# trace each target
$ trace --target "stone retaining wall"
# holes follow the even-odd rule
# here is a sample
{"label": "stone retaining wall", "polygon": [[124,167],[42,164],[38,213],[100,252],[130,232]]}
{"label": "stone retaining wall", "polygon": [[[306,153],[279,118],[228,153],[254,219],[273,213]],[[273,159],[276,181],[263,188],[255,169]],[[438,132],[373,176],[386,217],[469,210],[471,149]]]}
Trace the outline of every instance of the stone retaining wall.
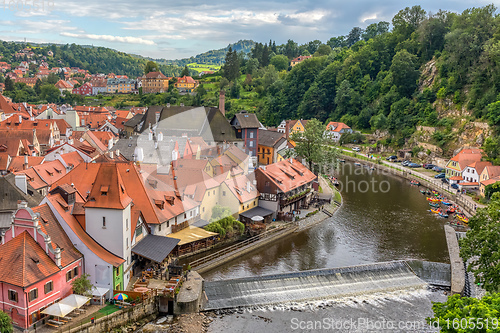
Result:
{"label": "stone retaining wall", "polygon": [[458,294],[462,295],[465,287],[465,269],[463,261],[460,255],[460,251],[457,237],[455,231],[451,226],[445,225],[444,227],[449,254],[450,258],[451,270],[451,290],[452,294]]}
{"label": "stone retaining wall", "polygon": [[138,321],[149,316],[158,314],[158,305],[157,298],[154,297],[141,304],[115,312],[107,316],[97,319],[94,324],[88,323],[69,330],[68,328],[64,329],[64,332],[75,333],[91,333],[108,332],[116,328],[121,327],[130,323]]}

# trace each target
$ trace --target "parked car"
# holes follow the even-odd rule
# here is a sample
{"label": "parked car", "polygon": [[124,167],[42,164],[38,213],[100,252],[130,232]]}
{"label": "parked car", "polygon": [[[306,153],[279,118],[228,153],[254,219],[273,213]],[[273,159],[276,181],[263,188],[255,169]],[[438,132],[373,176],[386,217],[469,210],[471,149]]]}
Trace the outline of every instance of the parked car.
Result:
{"label": "parked car", "polygon": [[454,189],[459,189],[459,188],[458,184],[454,183],[455,184],[451,184],[451,187]]}
{"label": "parked car", "polygon": [[360,148],[359,147],[355,147],[351,150],[358,152],[360,152]]}
{"label": "parked car", "polygon": [[400,164],[403,166],[408,166],[409,162],[410,164],[411,162],[407,160],[404,161]]}
{"label": "parked car", "polygon": [[407,166],[411,168],[417,168],[421,167],[421,165],[417,163],[408,163],[408,164]]}
{"label": "parked car", "polygon": [[449,179],[445,178],[442,178],[442,182],[448,184],[449,183]]}
{"label": "parked car", "polygon": [[434,171],[441,172],[445,171],[443,170],[445,169],[438,166],[434,166],[432,169]]}
{"label": "parked car", "polygon": [[435,165],[428,163],[424,164],[423,163],[423,167],[426,169],[432,169],[436,166]]}
{"label": "parked car", "polygon": [[445,178],[445,173],[441,173],[436,175],[433,177],[437,179],[444,178]]}
{"label": "parked car", "polygon": [[389,161],[393,160],[397,160],[397,156],[393,155],[388,157],[385,159]]}

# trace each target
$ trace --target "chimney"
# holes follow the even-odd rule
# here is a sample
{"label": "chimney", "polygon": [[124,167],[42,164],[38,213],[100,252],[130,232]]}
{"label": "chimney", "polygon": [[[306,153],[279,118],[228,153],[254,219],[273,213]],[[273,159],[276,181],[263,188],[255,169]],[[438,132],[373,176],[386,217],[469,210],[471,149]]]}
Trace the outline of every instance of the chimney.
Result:
{"label": "chimney", "polygon": [[113,159],[114,159],[114,153],[115,152],[111,151],[109,153],[110,158]]}
{"label": "chimney", "polygon": [[221,113],[225,116],[225,92],[224,90],[220,90],[219,103],[219,109]]}
{"label": "chimney", "polygon": [[246,186],[247,192],[250,193],[251,191],[251,185],[250,181],[247,181]]}
{"label": "chimney", "polygon": [[27,184],[26,175],[24,174],[17,174],[19,175],[15,175],[15,185],[25,194],[27,194]]}
{"label": "chimney", "polygon": [[116,157],[119,158],[120,156],[120,150],[118,149],[116,149]]}
{"label": "chimney", "polygon": [[163,134],[164,133],[160,132],[158,134],[158,141],[163,141]]}
{"label": "chimney", "polygon": [[49,252],[50,254],[49,250],[51,246],[50,247],[51,241],[51,239],[49,235],[46,235],[44,239],[45,245],[45,252],[50,256]]}
{"label": "chimney", "polygon": [[293,164],[293,160],[294,159],[290,158],[290,164]]}
{"label": "chimney", "polygon": [[28,155],[25,155],[24,158],[23,170],[29,169],[28,168]]}
{"label": "chimney", "polygon": [[19,123],[22,123],[22,115],[18,115],[19,119]]}
{"label": "chimney", "polygon": [[149,131],[148,136],[148,140],[151,141],[153,140],[153,135],[152,131]]}
{"label": "chimney", "polygon": [[63,266],[61,264],[61,250],[58,246],[55,250],[55,262],[58,267],[59,267]]}

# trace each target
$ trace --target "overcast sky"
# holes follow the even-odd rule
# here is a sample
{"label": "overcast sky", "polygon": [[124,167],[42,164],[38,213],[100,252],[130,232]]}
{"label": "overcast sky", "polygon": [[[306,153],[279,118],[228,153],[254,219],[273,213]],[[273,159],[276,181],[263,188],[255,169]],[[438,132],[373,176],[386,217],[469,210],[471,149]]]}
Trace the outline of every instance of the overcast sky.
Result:
{"label": "overcast sky", "polygon": [[218,0],[207,4],[197,0],[172,1],[168,0],[55,0],[24,0],[25,4],[33,6],[34,1],[38,4],[40,8],[9,8],[9,3],[18,1],[0,0],[0,39],[5,40],[82,44],[108,47],[122,51],[155,58],[176,59],[192,56],[209,50],[222,48],[241,39],[250,39],[264,43],[272,39],[280,44],[292,39],[300,44],[317,39],[326,42],[331,36],[346,35],[355,25],[364,28],[372,22],[389,21],[402,8],[419,4],[428,12],[436,12],[440,9],[459,12],[471,7],[483,6],[493,2],[499,7],[500,0],[491,1],[475,0],[424,0],[419,3],[395,0],[376,1],[370,0],[303,0],[299,1],[269,0]]}

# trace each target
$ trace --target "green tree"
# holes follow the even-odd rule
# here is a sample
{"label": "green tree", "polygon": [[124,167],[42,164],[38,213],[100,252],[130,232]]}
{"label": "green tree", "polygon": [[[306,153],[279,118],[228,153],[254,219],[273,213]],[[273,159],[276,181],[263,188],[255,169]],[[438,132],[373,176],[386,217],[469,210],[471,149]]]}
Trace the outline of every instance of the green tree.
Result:
{"label": "green tree", "polygon": [[180,74],[181,77],[185,76],[189,76],[189,68],[186,66],[188,65],[186,65]]}
{"label": "green tree", "polygon": [[45,100],[49,103],[56,103],[59,99],[61,95],[61,93],[59,89],[53,85],[49,84],[46,84],[40,87],[41,92],[40,95],[41,99]]}
{"label": "green tree", "polygon": [[467,232],[466,237],[460,240],[460,255],[464,260],[469,262],[468,270],[474,273],[476,281],[480,283],[485,290],[491,292],[498,292],[500,289],[500,223],[497,222],[500,220],[500,193],[498,192],[493,194],[489,205],[485,208],[481,208],[477,209],[476,214],[469,219],[470,230]]}
{"label": "green tree", "polygon": [[49,84],[53,84],[52,85],[57,83],[61,78],[59,78],[56,74],[52,73],[50,73],[47,78],[47,81],[45,81]]}
{"label": "green tree", "polygon": [[315,57],[321,56],[328,55],[330,54],[332,50],[330,46],[326,44],[321,44],[317,49],[315,53],[314,54]]}
{"label": "green tree", "polygon": [[493,137],[488,137],[483,144],[483,151],[485,152],[487,160],[497,165],[500,164],[500,139],[497,135]]}
{"label": "green tree", "polygon": [[12,333],[13,331],[12,320],[10,316],[4,312],[2,311],[0,311],[0,332],[3,333]]}
{"label": "green tree", "polygon": [[[498,327],[498,317],[500,314],[500,294],[486,294],[482,299],[467,297],[462,297],[459,295],[454,295],[448,298],[446,302],[442,303],[437,302],[433,304],[432,309],[434,313],[434,317],[430,318],[426,318],[427,322],[435,328],[440,328],[440,332],[492,332],[497,330],[492,327],[492,323],[496,322]],[[463,323],[467,322],[466,326],[455,325],[457,323]]]}
{"label": "green tree", "polygon": [[415,31],[426,18],[426,12],[422,9],[420,5],[418,5],[411,7],[407,7],[401,10],[394,16],[392,20],[393,28],[394,33],[401,39],[406,39],[410,37],[411,33]]}
{"label": "green tree", "polygon": [[417,61],[416,56],[411,54],[406,50],[400,50],[393,58],[392,63],[390,69],[392,76],[394,85],[395,85],[400,93],[404,96],[410,97],[415,90],[417,86],[417,80],[419,77],[419,72],[416,68]]}
{"label": "green tree", "polygon": [[240,72],[240,60],[236,51],[229,47],[229,49],[226,55],[225,62],[223,68],[223,75],[227,80],[232,81],[236,80],[239,76]]}
{"label": "green tree", "polygon": [[325,127],[318,119],[311,119],[306,123],[304,133],[296,132],[291,135],[291,139],[296,143],[294,150],[294,155],[303,158],[308,164],[310,170],[313,170],[313,165],[322,166],[332,163],[336,156],[329,155],[330,150],[326,151],[325,146],[329,140],[325,132]]}
{"label": "green tree", "polygon": [[270,61],[270,62],[276,69],[278,71],[286,70],[289,66],[289,62],[288,58],[284,55],[277,55],[273,57],[272,57]]}
{"label": "green tree", "polygon": [[212,209],[212,215],[210,219],[210,222],[218,221],[224,218],[232,215],[232,212],[230,208],[228,207],[217,205],[215,205]]}
{"label": "green tree", "polygon": [[93,287],[94,287],[90,280],[90,275],[88,274],[84,274],[74,280],[71,284],[72,284],[73,291],[75,294],[84,295],[88,295],[90,294]]}
{"label": "green tree", "polygon": [[14,81],[9,77],[11,76],[6,76],[5,79],[5,91],[14,91]]}
{"label": "green tree", "polygon": [[159,71],[159,68],[157,64],[153,61],[148,61],[145,66],[144,69],[144,74],[147,74],[151,72],[155,72]]}

